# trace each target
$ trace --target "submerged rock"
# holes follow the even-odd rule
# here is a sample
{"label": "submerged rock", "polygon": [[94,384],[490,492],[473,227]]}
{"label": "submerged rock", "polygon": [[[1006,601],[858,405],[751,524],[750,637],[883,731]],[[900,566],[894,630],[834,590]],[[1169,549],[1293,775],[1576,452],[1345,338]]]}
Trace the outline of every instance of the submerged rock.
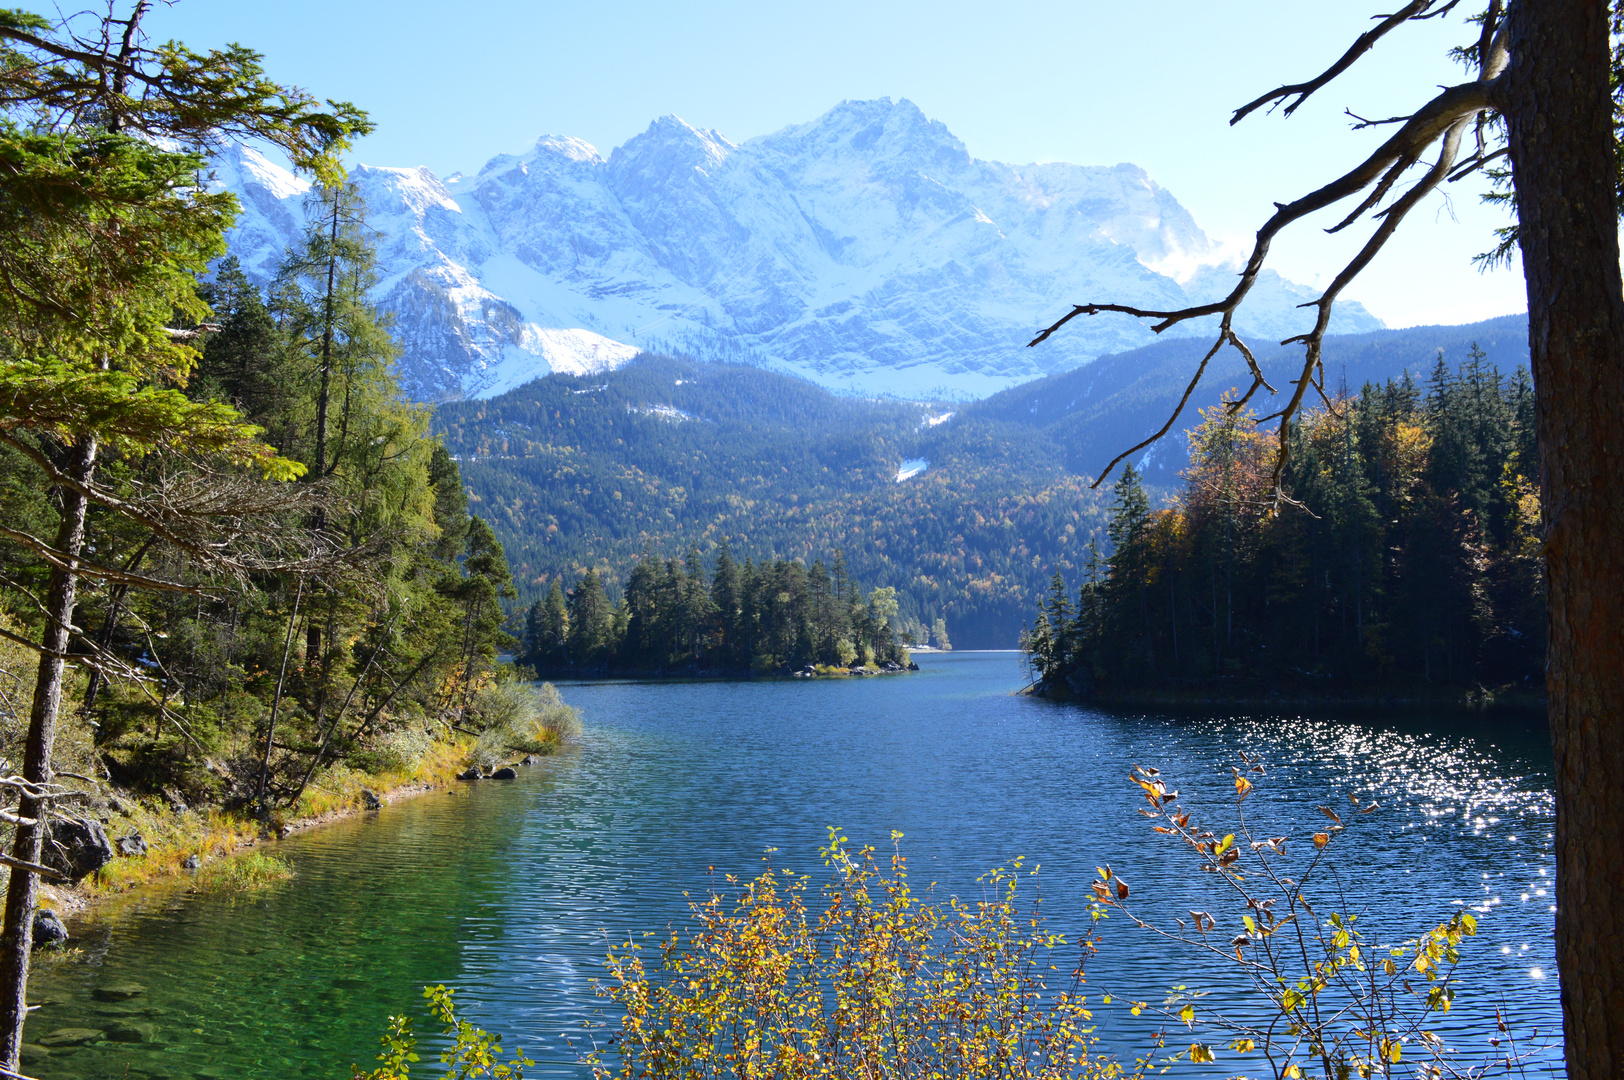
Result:
{"label": "submerged rock", "polygon": [[533,766],[539,763],[541,759],[536,755],[532,754],[528,754],[522,759],[521,764],[525,766]]}
{"label": "submerged rock", "polygon": [[87,818],[64,818],[51,822],[47,839],[42,851],[41,862],[75,882],[101,869],[114,860],[114,850],[101,823]]}
{"label": "submerged rock", "polygon": [[87,1043],[101,1040],[105,1033],[99,1029],[76,1027],[67,1027],[52,1031],[38,1040],[39,1046],[46,1047],[79,1046]]}
{"label": "submerged rock", "polygon": [[35,1043],[22,1043],[19,1048],[19,1056],[22,1063],[27,1064],[43,1060],[50,1056],[50,1049]]}
{"label": "submerged rock", "polygon": [[512,780],[517,779],[517,772],[512,766],[506,766],[496,770],[491,775],[491,779],[502,780]]}
{"label": "submerged rock", "polygon": [[37,948],[43,946],[59,944],[68,940],[69,935],[65,926],[54,911],[46,910],[37,910],[33,922],[33,946]]}
{"label": "submerged rock", "polygon": [[107,1025],[104,1035],[108,1041],[127,1043],[150,1043],[156,1041],[158,1030],[155,1024],[134,1022],[118,1022]]}
{"label": "submerged rock", "polygon": [[140,984],[131,982],[107,984],[92,991],[92,997],[100,1001],[123,1001],[143,995],[147,992],[147,988]]}

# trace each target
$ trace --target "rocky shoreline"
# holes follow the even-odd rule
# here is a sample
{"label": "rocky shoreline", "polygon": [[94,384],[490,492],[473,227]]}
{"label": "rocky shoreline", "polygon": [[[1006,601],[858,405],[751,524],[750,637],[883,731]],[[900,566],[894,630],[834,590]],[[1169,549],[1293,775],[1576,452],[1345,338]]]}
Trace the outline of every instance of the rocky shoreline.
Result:
{"label": "rocky shoreline", "polygon": [[[455,792],[460,783],[475,779],[517,779],[519,767],[537,766],[547,759],[532,753],[513,765],[498,768],[464,769],[466,746],[458,746],[419,775],[389,785],[361,786],[339,793],[317,812],[265,822],[212,809],[169,808],[169,812],[143,810],[135,796],[114,789],[83,815],[58,824],[53,833],[66,842],[47,864],[78,879],[71,883],[41,882],[36,947],[71,940],[72,918],[106,902],[201,870],[204,864],[264,849],[292,836],[382,809],[385,805],[436,792]],[[162,821],[162,836],[150,836],[154,820]]]}

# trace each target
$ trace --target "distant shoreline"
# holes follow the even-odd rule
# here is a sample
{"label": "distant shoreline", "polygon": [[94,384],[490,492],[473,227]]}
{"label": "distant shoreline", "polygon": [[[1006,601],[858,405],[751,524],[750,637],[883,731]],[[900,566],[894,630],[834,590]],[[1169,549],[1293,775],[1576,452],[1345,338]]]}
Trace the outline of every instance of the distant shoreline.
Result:
{"label": "distant shoreline", "polygon": [[1477,686],[1396,688],[1383,692],[1310,692],[1297,688],[1266,687],[1229,689],[1218,687],[1160,688],[1111,690],[1079,695],[1062,684],[1034,683],[1022,688],[1020,693],[1042,699],[1107,707],[1137,707],[1180,708],[1206,706],[1350,708],[1359,709],[1404,710],[1423,708],[1438,708],[1461,712],[1532,713],[1546,709],[1545,692],[1519,687],[1486,688]]}

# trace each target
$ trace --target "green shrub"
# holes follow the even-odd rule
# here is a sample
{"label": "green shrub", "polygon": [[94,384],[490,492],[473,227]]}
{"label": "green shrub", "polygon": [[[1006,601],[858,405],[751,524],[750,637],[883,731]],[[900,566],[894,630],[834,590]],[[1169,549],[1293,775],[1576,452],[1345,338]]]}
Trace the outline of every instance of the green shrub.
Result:
{"label": "green shrub", "polygon": [[539,686],[509,683],[487,687],[475,700],[474,715],[481,731],[480,737],[470,755],[471,763],[481,766],[499,764],[515,753],[550,754],[580,733],[579,712],[565,703],[550,682]]}

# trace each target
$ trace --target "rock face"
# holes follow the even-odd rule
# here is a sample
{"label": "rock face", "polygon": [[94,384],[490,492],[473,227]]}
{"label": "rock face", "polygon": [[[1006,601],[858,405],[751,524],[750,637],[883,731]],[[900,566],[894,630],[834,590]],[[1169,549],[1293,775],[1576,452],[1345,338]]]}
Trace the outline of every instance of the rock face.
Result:
{"label": "rock face", "polygon": [[69,935],[65,926],[55,912],[47,910],[39,910],[34,914],[32,940],[34,947],[58,944],[68,940]]}
{"label": "rock face", "polygon": [[[951,132],[905,99],[844,102],[817,119],[739,144],[668,115],[605,157],[579,139],[547,136],[521,155],[498,155],[472,176],[437,177],[428,170],[359,166],[350,174],[370,206],[382,266],[375,299],[395,317],[405,383],[420,400],[491,396],[553,371],[587,375],[618,366],[645,348],[768,365],[844,391],[916,398],[973,398],[1153,340],[1147,325],[1120,315],[1080,319],[1040,350],[1023,348],[1034,332],[1078,302],[1110,301],[1160,309],[1216,299],[1232,287],[1234,270],[1219,266],[1219,251],[1176,200],[1137,166],[1011,165],[975,159]],[[229,147],[215,161],[215,185],[236,192],[245,210],[231,244],[249,275],[264,283],[303,224],[306,184],[245,147]],[[1277,339],[1309,329],[1314,314],[1295,307],[1315,294],[1266,272],[1236,322],[1241,333]],[[1353,303],[1338,305],[1332,332],[1375,330],[1380,322]],[[1169,333],[1207,332],[1190,323]]]}
{"label": "rock face", "polygon": [[114,850],[101,824],[91,819],[80,818],[54,820],[50,827],[50,835],[43,848],[42,863],[76,882],[108,865],[114,858]]}
{"label": "rock face", "polygon": [[133,832],[119,839],[116,846],[118,854],[125,857],[139,857],[147,854],[148,846],[143,837],[137,832]]}

